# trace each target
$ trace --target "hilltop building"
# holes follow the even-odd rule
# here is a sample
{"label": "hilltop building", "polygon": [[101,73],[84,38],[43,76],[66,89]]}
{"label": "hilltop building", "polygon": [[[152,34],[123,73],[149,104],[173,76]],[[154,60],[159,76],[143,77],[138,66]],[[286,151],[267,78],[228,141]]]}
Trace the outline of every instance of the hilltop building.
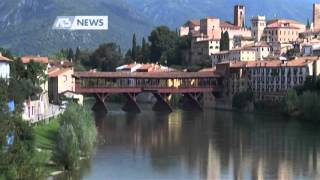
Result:
{"label": "hilltop building", "polygon": [[314,3],[313,6],[313,29],[318,30],[320,30],[320,4]]}
{"label": "hilltop building", "polygon": [[241,27],[245,27],[245,6],[241,5],[238,5],[234,6],[234,25],[237,26]]}
{"label": "hilltop building", "polygon": [[251,32],[252,30],[252,37],[256,43],[257,42],[264,40],[263,39],[264,31],[266,27],[267,23],[266,25],[266,17],[264,16],[256,16],[251,19],[252,27]]}

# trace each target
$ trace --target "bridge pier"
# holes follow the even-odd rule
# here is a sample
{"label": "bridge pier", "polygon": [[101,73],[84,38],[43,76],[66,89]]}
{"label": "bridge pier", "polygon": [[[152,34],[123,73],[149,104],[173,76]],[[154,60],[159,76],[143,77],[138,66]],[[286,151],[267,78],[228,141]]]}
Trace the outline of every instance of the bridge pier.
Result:
{"label": "bridge pier", "polygon": [[154,105],[152,109],[155,111],[161,112],[165,112],[170,113],[173,111],[172,107],[170,106],[169,99],[170,94],[168,93],[154,93],[152,94],[156,97],[157,101]]}
{"label": "bridge pier", "polygon": [[92,108],[92,109],[95,113],[97,115],[104,115],[108,112],[105,102],[106,104],[106,100],[108,96],[108,94],[104,93],[102,94],[95,94],[95,97],[96,101]]}
{"label": "bridge pier", "polygon": [[141,111],[141,110],[136,101],[136,96],[139,94],[133,93],[124,93],[125,97],[126,95],[127,100],[126,104],[122,107],[122,110],[126,112],[133,113],[140,113]]}
{"label": "bridge pier", "polygon": [[182,107],[184,110],[191,111],[201,111],[203,110],[203,106],[201,105],[201,101],[203,97],[203,93],[185,93],[183,96],[183,102]]}

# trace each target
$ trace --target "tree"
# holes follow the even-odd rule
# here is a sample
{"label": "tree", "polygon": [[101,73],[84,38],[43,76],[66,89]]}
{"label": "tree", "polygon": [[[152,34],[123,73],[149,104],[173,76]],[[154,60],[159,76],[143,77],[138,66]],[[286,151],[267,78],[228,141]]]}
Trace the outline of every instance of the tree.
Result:
{"label": "tree", "polygon": [[247,107],[248,103],[253,101],[253,95],[252,91],[245,91],[247,92],[242,92],[236,93],[233,97],[232,102],[232,106],[237,109],[242,109],[246,107]]}
{"label": "tree", "polygon": [[306,121],[313,122],[320,122],[320,110],[319,112],[320,106],[320,96],[315,92],[306,91],[300,97],[299,102],[300,111],[303,117]]}
{"label": "tree", "polygon": [[298,111],[299,103],[299,98],[295,90],[291,89],[290,89],[287,94],[285,101],[286,107],[286,112],[288,115],[292,115]]}
{"label": "tree", "polygon": [[68,51],[67,59],[70,61],[74,60],[74,53],[72,48],[69,48]]}
{"label": "tree", "polygon": [[77,104],[72,103],[69,106],[61,117],[61,120],[62,124],[67,124],[72,125],[73,129],[74,127],[74,132],[77,138],[79,145],[81,155],[88,157],[92,152],[94,145],[96,141],[97,131],[96,132],[95,122],[92,115],[90,111],[83,107]]}
{"label": "tree", "polygon": [[120,65],[121,65],[123,61],[122,54],[118,52],[120,47],[114,43],[107,43],[109,44],[104,44],[100,45],[98,49],[96,49],[92,55],[90,57],[90,62],[91,63],[85,64],[91,68],[95,68],[99,70],[106,71],[115,71],[115,68]]}
{"label": "tree", "polygon": [[128,49],[125,55],[124,62],[125,64],[129,64],[134,62],[134,60],[132,58],[132,53],[131,49]]}
{"label": "tree", "polygon": [[45,82],[46,82],[47,78],[46,71],[46,65],[42,63],[36,62],[35,63],[32,59],[26,66],[27,66],[26,71],[26,79],[27,79],[31,80],[34,85],[38,87]]}
{"label": "tree", "polygon": [[170,30],[168,27],[164,26],[159,26],[152,31],[149,37],[149,40],[151,44],[150,49],[150,57],[152,62],[155,62],[160,60],[160,58],[162,59],[166,58],[166,55],[169,50],[172,51],[173,47],[174,49],[176,45],[177,36],[175,32]]}
{"label": "tree", "polygon": [[[39,179],[43,179],[46,174],[45,173],[40,162],[37,161],[37,153],[34,148],[35,144],[35,139],[31,128],[25,120],[24,122],[19,114],[12,114],[10,115],[6,113],[0,112],[0,138],[1,136],[0,143],[1,147],[0,156],[0,170],[1,174],[4,179],[24,179],[28,180]],[[14,134],[14,139],[13,144],[8,146],[4,146],[6,143],[6,136],[10,133]]]}
{"label": "tree", "polygon": [[9,86],[9,97],[10,99],[15,101],[18,111],[22,109],[22,104],[26,99],[30,97],[33,99],[37,97],[41,92],[42,91],[41,86],[46,80],[47,79],[47,75],[45,74],[46,66],[43,64],[36,62],[32,61],[26,65],[22,63],[21,59],[18,59],[13,61],[10,67],[11,67],[11,76]]}
{"label": "tree", "polygon": [[150,49],[149,45],[146,41],[144,37],[143,37],[142,41],[142,45],[141,49],[142,59],[141,58],[142,63],[147,63],[149,60],[150,53]]}
{"label": "tree", "polygon": [[309,19],[307,19],[306,29],[309,30],[311,27]]}
{"label": "tree", "polygon": [[54,153],[54,161],[58,164],[63,166],[65,170],[70,171],[74,170],[78,166],[79,158],[79,143],[73,127],[71,124],[63,124],[59,129],[56,147]]}
{"label": "tree", "polygon": [[26,71],[25,66],[21,60],[21,58],[20,58],[16,60],[15,60],[11,63],[10,70],[10,74],[12,78],[16,80],[20,80],[24,78],[26,78]]}
{"label": "tree", "polygon": [[225,33],[221,32],[220,47],[220,51],[228,51],[230,47],[229,46],[230,41],[229,36],[229,35],[228,31],[223,32]]}
{"label": "tree", "polygon": [[80,60],[81,52],[79,47],[76,48],[75,59],[74,60],[75,62],[79,62]]}
{"label": "tree", "polygon": [[2,56],[4,56],[10,59],[14,59],[14,58],[11,52],[10,51],[10,50],[2,48],[0,48],[0,52],[2,53]]}
{"label": "tree", "polygon": [[137,57],[137,51],[136,36],[134,32],[132,40],[132,46],[131,51],[132,55],[131,56],[134,61],[138,60],[136,59]]}

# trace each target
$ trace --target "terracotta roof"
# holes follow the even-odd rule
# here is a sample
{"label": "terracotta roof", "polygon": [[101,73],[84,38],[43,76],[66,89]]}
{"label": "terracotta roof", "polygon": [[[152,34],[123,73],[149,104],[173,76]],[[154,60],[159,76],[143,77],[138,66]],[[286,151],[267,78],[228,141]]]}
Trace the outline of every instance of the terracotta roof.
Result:
{"label": "terracotta roof", "polygon": [[60,75],[65,73],[66,72],[71,71],[71,69],[69,68],[61,68],[63,69],[57,68],[52,68],[54,69],[50,69],[48,73],[48,76],[51,77],[56,77]]}
{"label": "terracotta roof", "polygon": [[0,54],[0,61],[5,62],[12,62],[12,60],[6,57],[2,56],[1,52]]}
{"label": "terracotta roof", "polygon": [[237,29],[241,29],[241,27],[237,26],[236,26],[233,24],[232,23],[220,20],[220,27],[222,28]]}
{"label": "terracotta roof", "polygon": [[25,57],[21,57],[21,61],[25,64],[30,63],[31,59],[32,60],[35,62],[37,62],[47,64],[49,63],[49,61],[48,57],[32,56],[23,56]]}
{"label": "terracotta roof", "polygon": [[215,68],[211,68],[213,67],[209,68],[204,68],[199,71],[200,72],[211,72],[211,73],[215,72]]}
{"label": "terracotta roof", "polygon": [[73,63],[67,60],[61,60],[63,61],[57,60],[49,60],[49,63],[51,67],[61,67],[59,68],[65,67],[63,68],[73,67]]}
{"label": "terracotta roof", "polygon": [[142,64],[134,63],[132,64],[122,65],[122,66],[115,68],[119,71],[123,71],[140,72],[163,72],[174,71],[176,70],[165,66],[162,66],[158,64]]}
{"label": "terracotta roof", "polygon": [[320,59],[317,57],[300,57],[300,58],[288,61],[274,60],[256,61],[237,61],[218,63],[221,64],[230,64],[230,68],[240,68],[247,67],[245,68],[262,67],[287,67],[285,66],[292,67],[299,67],[308,65],[310,63],[314,63],[312,62],[316,61]]}
{"label": "terracotta roof", "polygon": [[299,24],[303,24],[295,20],[289,19],[271,19],[273,20],[269,20],[267,23],[267,25],[274,23],[284,23]]}
{"label": "terracotta roof", "polygon": [[132,72],[134,73],[126,72],[76,72],[74,76],[77,78],[86,77],[96,78],[100,77],[117,78],[194,78],[217,77],[221,77],[210,72],[155,72],[151,73],[143,72]]}
{"label": "terracotta roof", "polygon": [[296,29],[300,29],[299,26],[299,25],[303,25],[303,24],[294,20],[286,19],[274,19],[267,22],[267,28],[285,28]]}

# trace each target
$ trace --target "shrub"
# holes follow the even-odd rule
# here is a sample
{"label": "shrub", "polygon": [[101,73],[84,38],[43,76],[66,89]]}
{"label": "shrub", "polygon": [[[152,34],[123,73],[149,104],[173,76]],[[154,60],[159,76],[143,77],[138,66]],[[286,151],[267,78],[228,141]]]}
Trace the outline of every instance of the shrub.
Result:
{"label": "shrub", "polygon": [[94,119],[90,111],[87,109],[79,105],[73,103],[69,105],[69,106],[61,117],[61,123],[64,124],[69,124],[73,126],[77,139],[79,143],[80,152],[82,156],[89,156],[91,153],[94,147],[94,145],[96,141],[97,132]]}
{"label": "shrub", "polygon": [[290,89],[292,90],[289,90],[285,99],[285,113],[288,115],[292,115],[296,113],[297,113],[299,104],[299,98],[296,92],[297,91]]}
{"label": "shrub", "polygon": [[305,91],[299,99],[300,110],[302,115],[305,120],[310,121],[316,122],[320,122],[320,113],[319,108],[320,110],[320,96],[315,92]]}
{"label": "shrub", "polygon": [[248,91],[249,92],[241,92],[234,95],[232,101],[232,106],[237,109],[241,109],[246,108],[249,102],[252,102],[253,98],[253,96],[252,92]]}
{"label": "shrub", "polygon": [[54,153],[54,159],[56,163],[63,166],[65,170],[69,170],[67,171],[73,170],[77,167],[79,160],[79,145],[78,140],[73,127],[71,124],[63,124],[59,129],[56,147],[56,149]]}

